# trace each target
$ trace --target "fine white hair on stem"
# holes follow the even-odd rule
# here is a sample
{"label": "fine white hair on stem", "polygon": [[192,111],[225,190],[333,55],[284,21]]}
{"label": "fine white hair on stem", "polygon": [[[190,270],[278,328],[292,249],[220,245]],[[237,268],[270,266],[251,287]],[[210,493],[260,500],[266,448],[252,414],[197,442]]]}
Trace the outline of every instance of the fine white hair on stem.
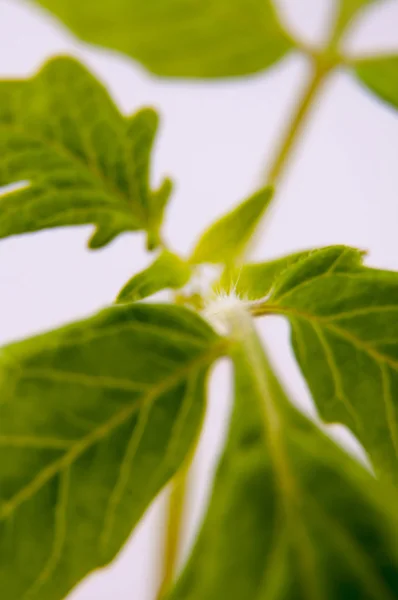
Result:
{"label": "fine white hair on stem", "polygon": [[241,315],[243,319],[247,319],[249,305],[233,291],[227,293],[225,292],[215,293],[213,297],[209,298],[204,310],[204,315],[218,332],[224,335],[231,333],[231,323]]}

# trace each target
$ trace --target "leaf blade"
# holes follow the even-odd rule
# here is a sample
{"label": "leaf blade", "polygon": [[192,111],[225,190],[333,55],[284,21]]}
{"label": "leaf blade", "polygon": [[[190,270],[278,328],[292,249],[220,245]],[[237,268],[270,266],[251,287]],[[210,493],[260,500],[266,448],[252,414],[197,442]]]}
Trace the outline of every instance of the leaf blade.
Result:
{"label": "leaf blade", "polygon": [[121,115],[103,86],[77,61],[66,57],[50,60],[36,76],[28,80],[4,81],[0,83],[0,149],[3,157],[0,169],[0,186],[22,182],[26,184],[0,196],[1,215],[0,224],[0,238],[65,225],[95,224],[97,228],[89,244],[93,248],[102,247],[120,233],[126,231],[147,230],[158,243],[159,231],[164,209],[171,191],[170,183],[167,179],[158,192],[150,190],[149,171],[150,155],[158,123],[158,117],[152,109],[144,109],[127,119]]}
{"label": "leaf blade", "polygon": [[225,271],[220,279],[219,286],[227,292],[234,291],[238,297],[253,301],[262,299],[269,293],[278,277],[283,271],[296,262],[306,257],[312,251],[308,250],[299,252],[292,255],[284,256],[276,259],[261,263],[249,263],[242,266],[231,271]]}
{"label": "leaf blade", "polygon": [[337,15],[335,23],[334,35],[335,39],[339,39],[351,25],[354,20],[363,13],[372,5],[380,2],[380,0],[338,0],[337,5]]}
{"label": "leaf blade", "polygon": [[259,599],[288,600],[370,598],[396,598],[398,577],[398,546],[391,531],[397,531],[397,520],[389,501],[382,497],[378,483],[292,406],[265,357],[260,354],[258,342],[241,342],[234,354],[235,401],[225,448],[216,473],[210,504],[190,559],[168,600],[215,600],[226,595],[232,600]]}
{"label": "leaf blade", "polygon": [[252,0],[248,3],[242,0],[206,0],[202,3],[191,0],[159,0],[146,4],[136,0],[120,0],[115,4],[104,1],[98,2],[91,0],[81,3],[77,0],[39,0],[39,4],[55,14],[69,27],[85,40],[120,51],[140,61],[151,71],[158,75],[172,77],[206,78],[240,76],[262,71],[281,58],[292,46],[292,42],[283,31],[276,16],[273,4],[270,0]]}
{"label": "leaf blade", "polygon": [[396,323],[398,296],[398,279],[395,273],[360,266],[361,253],[350,248],[330,247],[315,252],[302,262],[294,265],[283,274],[269,299],[269,309],[288,318],[292,327],[292,342],[297,359],[322,419],[328,423],[339,422],[350,428],[365,447],[378,474],[396,483],[398,475],[397,464],[396,422],[398,373],[397,348],[398,333]]}
{"label": "leaf blade", "polygon": [[383,58],[370,59],[359,61],[355,64],[355,68],[354,72],[357,78],[363,85],[383,102],[393,108],[398,109],[398,56],[387,56]]}
{"label": "leaf blade", "polygon": [[[222,352],[219,339],[203,321],[184,309],[167,306],[126,305],[106,310],[91,319],[3,349],[1,359],[0,448],[3,458],[0,462],[0,585],[10,599],[19,599],[26,593],[28,598],[60,599],[88,573],[112,560],[155,495],[178,468],[195,439],[202,419],[204,384],[207,368]],[[64,496],[67,485],[69,489],[66,508]],[[27,560],[33,546],[36,553]]]}
{"label": "leaf blade", "polygon": [[188,281],[191,275],[191,271],[188,264],[181,259],[176,255],[168,251],[164,251],[148,268],[133,276],[125,285],[119,293],[116,301],[119,303],[140,300],[165,289],[178,289],[184,286]]}
{"label": "leaf blade", "polygon": [[193,251],[190,260],[193,264],[206,263],[218,263],[231,264],[244,250],[268,207],[272,197],[272,188],[266,187],[257,192],[228,213],[217,220],[202,234]]}

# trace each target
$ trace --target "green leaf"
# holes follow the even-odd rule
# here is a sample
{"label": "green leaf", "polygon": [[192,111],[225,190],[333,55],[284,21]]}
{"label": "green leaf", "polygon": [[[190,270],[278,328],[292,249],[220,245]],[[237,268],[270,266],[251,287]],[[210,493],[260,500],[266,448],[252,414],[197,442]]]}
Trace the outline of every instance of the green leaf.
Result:
{"label": "green leaf", "polygon": [[148,268],[132,277],[122,289],[117,298],[117,303],[136,301],[152,295],[159,291],[166,289],[178,289],[184,286],[190,278],[191,274],[191,270],[188,264],[174,254],[168,251],[164,251],[160,255]]}
{"label": "green leaf", "polygon": [[385,58],[371,59],[359,61],[355,64],[355,74],[364,85],[380,99],[394,108],[398,110],[398,56],[386,56]]}
{"label": "green leaf", "polygon": [[151,0],[147,3],[140,0],[84,0],[37,0],[41,5],[56,15],[81,38],[92,43],[118,50],[142,62],[150,71],[163,76],[205,78],[246,75],[264,70],[281,58],[292,46],[292,42],[281,29],[271,0]]}
{"label": "green leaf", "polygon": [[364,267],[360,265],[361,253],[353,249],[339,246],[326,248],[315,252],[286,270],[281,276],[268,300],[258,310],[259,314],[271,313],[285,315],[291,323],[294,351],[322,418],[328,423],[341,422],[353,431],[368,452],[378,474],[398,483],[398,287],[398,274]]}
{"label": "green leaf", "polygon": [[371,5],[376,3],[380,3],[380,0],[334,0],[337,4],[337,17],[336,17],[334,33],[335,38],[339,38],[351,24],[355,18],[356,18]]}
{"label": "green leaf", "polygon": [[293,408],[263,355],[256,339],[248,339],[249,324],[243,321],[243,342],[235,352],[235,403],[225,450],[216,473],[212,495],[203,524],[189,561],[168,600],[317,600],[390,600],[398,598],[398,522],[393,510],[394,495],[319,431],[316,427]]}
{"label": "green leaf", "polygon": [[245,264],[239,268],[224,271],[219,283],[218,287],[228,292],[232,291],[239,297],[249,300],[257,300],[265,297],[271,290],[276,279],[286,269],[293,264],[301,260],[309,255],[312,251],[303,251],[290,255],[281,257],[271,261],[260,263]]}
{"label": "green leaf", "polygon": [[180,307],[161,305],[129,304],[105,310],[92,318],[44,335],[2,348],[0,363],[0,590],[6,600],[60,600],[89,572],[110,562],[121,548],[153,498],[180,466],[198,436],[203,416],[205,375],[209,366],[225,349],[225,345],[199,317]]}
{"label": "green leaf", "polygon": [[122,117],[104,87],[79,63],[69,58],[58,58],[51,61],[32,79],[0,82],[0,186],[21,182],[26,184],[0,197],[0,238],[64,225],[95,224],[97,228],[90,242],[92,248],[102,247],[123,231],[147,230],[151,246],[157,245],[162,217],[171,189],[170,180],[165,180],[160,189],[154,192],[149,188],[149,170],[150,154],[159,119],[153,109],[145,109],[130,117]]}
{"label": "green leaf", "polygon": [[231,264],[245,249],[259,223],[269,205],[272,198],[273,189],[268,187],[261,190],[239,205],[233,210],[218,220],[208,229],[204,233],[199,240],[191,256],[191,262],[196,264],[201,263],[216,263]]}

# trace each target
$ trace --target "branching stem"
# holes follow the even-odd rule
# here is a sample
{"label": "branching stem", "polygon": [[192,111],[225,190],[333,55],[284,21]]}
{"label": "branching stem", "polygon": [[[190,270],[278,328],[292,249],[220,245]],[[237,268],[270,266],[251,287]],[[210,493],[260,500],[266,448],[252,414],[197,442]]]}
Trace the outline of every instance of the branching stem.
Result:
{"label": "branching stem", "polygon": [[[308,116],[314,105],[315,101],[332,71],[342,60],[338,57],[331,57],[326,50],[324,54],[307,53],[307,57],[312,63],[312,74],[297,103],[294,111],[278,147],[273,161],[270,166],[266,181],[270,185],[277,185],[287,166],[304,128]],[[173,582],[179,554],[180,540],[183,528],[183,520],[189,467],[188,463],[180,474],[176,476],[172,482],[172,487],[167,510],[168,511],[163,559],[163,572],[157,600],[161,600],[167,592]],[[252,311],[253,316],[261,315],[266,308],[258,307],[258,312]]]}

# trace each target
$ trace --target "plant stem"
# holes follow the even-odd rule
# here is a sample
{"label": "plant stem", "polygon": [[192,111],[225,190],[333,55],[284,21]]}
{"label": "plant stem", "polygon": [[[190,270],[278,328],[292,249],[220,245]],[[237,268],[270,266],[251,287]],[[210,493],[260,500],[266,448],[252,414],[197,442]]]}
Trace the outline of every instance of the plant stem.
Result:
{"label": "plant stem", "polygon": [[[317,97],[329,75],[337,63],[329,60],[325,60],[324,56],[309,55],[313,68],[312,76],[305,87],[280,143],[273,161],[270,167],[267,179],[268,185],[275,185],[283,174],[304,127],[308,115]],[[184,507],[187,491],[187,484],[190,462],[189,460],[187,465],[177,474],[172,482],[172,487],[167,508],[167,520],[163,559],[163,571],[160,586],[156,600],[161,600],[170,587],[173,581],[179,553],[181,535],[183,528]]]}
{"label": "plant stem", "polygon": [[[314,53],[306,55],[312,66],[312,73],[299,98],[289,122],[281,139],[273,160],[268,170],[265,180],[265,184],[275,187],[279,182],[287,167],[290,159],[300,138],[310,112],[314,105],[315,101],[322,90],[330,74],[342,61],[340,56],[329,52],[328,47],[323,53],[319,54]],[[257,243],[262,232],[260,225],[255,232],[253,237],[246,250],[244,258],[247,258],[250,253],[252,253]],[[273,202],[271,200],[271,204],[266,213],[267,219],[269,217]]]}
{"label": "plant stem", "polygon": [[175,476],[171,483],[171,489],[166,509],[167,513],[166,524],[166,528],[163,553],[163,572],[161,578],[161,582],[156,600],[161,600],[172,584],[174,577],[180,549],[181,535],[183,527],[184,511],[188,485],[190,461],[188,462]]}
{"label": "plant stem", "polygon": [[313,63],[313,72],[299,99],[294,112],[279,145],[274,159],[270,166],[266,182],[270,185],[275,185],[283,174],[294,149],[304,128],[305,123],[314,102],[321,90],[335,64],[329,63],[318,58],[314,57],[310,57]]}

